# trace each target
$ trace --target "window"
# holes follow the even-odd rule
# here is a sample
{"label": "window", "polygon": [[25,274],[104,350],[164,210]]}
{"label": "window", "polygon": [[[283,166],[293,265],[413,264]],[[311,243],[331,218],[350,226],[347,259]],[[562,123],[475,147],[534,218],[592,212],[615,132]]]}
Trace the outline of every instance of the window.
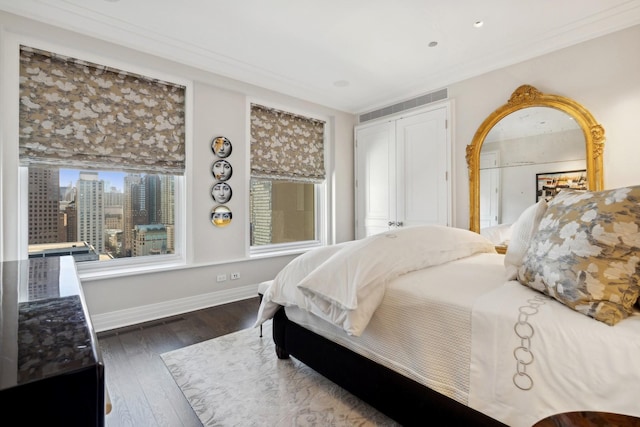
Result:
{"label": "window", "polygon": [[183,180],[185,157],[185,87],[31,48],[22,46],[20,52],[20,100],[19,147],[20,165],[26,172],[22,174],[28,182],[28,248],[30,257],[70,254],[78,261],[112,261],[116,259],[178,254],[182,248],[176,242],[176,219]]}
{"label": "window", "polygon": [[[77,261],[106,260],[129,257],[175,253],[175,176],[169,175],[142,174],[107,171],[84,171],[30,166],[28,170],[29,203],[28,240],[30,257],[73,254]],[[147,235],[153,235],[154,244],[141,249]]]}
{"label": "window", "polygon": [[251,235],[251,245],[256,246],[316,240],[316,214],[315,185],[306,183],[252,179],[250,191]]}
{"label": "window", "polygon": [[324,146],[325,122],[320,120],[282,111],[256,104],[251,104],[251,174],[250,197],[250,240],[253,253],[317,245],[324,241],[324,202],[325,185]]}

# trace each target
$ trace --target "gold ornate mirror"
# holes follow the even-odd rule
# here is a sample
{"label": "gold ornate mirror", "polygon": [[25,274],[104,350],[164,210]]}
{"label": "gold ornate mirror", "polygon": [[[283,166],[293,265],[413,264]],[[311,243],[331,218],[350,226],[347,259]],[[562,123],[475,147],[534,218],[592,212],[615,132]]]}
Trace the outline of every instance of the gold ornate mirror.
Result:
{"label": "gold ornate mirror", "polygon": [[[526,203],[530,205],[536,202],[540,192],[536,187],[541,179],[547,179],[551,176],[561,176],[558,168],[574,173],[579,173],[587,190],[603,190],[603,162],[602,158],[605,136],[604,128],[597,123],[589,111],[572,99],[557,95],[544,94],[531,85],[522,85],[514,91],[507,103],[497,109],[485,119],[476,132],[472,142],[466,149],[466,156],[469,172],[470,196],[470,231],[481,232],[481,208],[486,207],[488,198],[482,197],[486,206],[481,206],[481,186],[486,187],[491,179],[495,184],[491,189],[492,197],[506,205],[512,195],[526,193]],[[518,141],[511,145],[511,152],[520,152],[520,159],[514,159],[512,153],[510,162],[500,162],[501,150],[483,150],[483,145],[504,146],[506,141]],[[526,178],[515,180],[511,178],[515,166],[526,166]],[[481,160],[486,163],[488,157],[495,168],[485,168],[488,173],[481,174]],[[500,183],[513,187],[510,191],[502,187]],[[502,141],[496,141],[495,134],[501,135]],[[495,215],[495,223],[500,223],[499,215]],[[511,157],[503,151],[502,158]],[[547,129],[553,123],[554,129]],[[576,152],[570,146],[578,147]],[[537,158],[545,158],[538,163]],[[489,169],[496,171],[488,174]],[[523,171],[517,175],[523,177]],[[518,189],[518,185],[526,190]]]}

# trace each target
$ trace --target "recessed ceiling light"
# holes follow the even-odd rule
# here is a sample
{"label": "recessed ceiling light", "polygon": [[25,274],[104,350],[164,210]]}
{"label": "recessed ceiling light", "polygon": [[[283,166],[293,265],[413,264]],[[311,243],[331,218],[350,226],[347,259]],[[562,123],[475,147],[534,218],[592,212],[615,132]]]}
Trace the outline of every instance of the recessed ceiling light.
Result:
{"label": "recessed ceiling light", "polygon": [[474,25],[475,28],[479,28],[483,26],[484,22],[482,20],[478,20],[476,21],[475,21],[473,25]]}
{"label": "recessed ceiling light", "polygon": [[428,46],[430,47],[434,47],[438,45],[438,42],[437,41],[433,41],[429,43]]}
{"label": "recessed ceiling light", "polygon": [[339,80],[337,81],[336,81],[332,84],[336,87],[345,87],[349,86],[350,83],[348,81],[344,80]]}

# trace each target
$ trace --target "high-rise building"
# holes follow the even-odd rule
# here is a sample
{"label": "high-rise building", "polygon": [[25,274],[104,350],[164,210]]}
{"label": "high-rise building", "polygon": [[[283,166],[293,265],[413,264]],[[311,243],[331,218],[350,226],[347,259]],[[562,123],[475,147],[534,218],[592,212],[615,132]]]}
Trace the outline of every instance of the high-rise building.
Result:
{"label": "high-rise building", "polygon": [[272,190],[272,182],[265,180],[256,180],[252,179],[250,189],[251,194],[250,201],[250,239],[251,245],[265,245],[272,243],[272,200],[271,196]]}
{"label": "high-rise building", "polygon": [[175,178],[172,176],[163,175],[160,177],[161,195],[161,222],[166,226],[167,240],[167,253],[175,253],[175,192]]}
{"label": "high-rise building", "polygon": [[147,225],[136,225],[133,232],[133,243],[132,256],[143,256],[165,254],[167,253],[167,236],[166,227],[161,224],[149,224]]}
{"label": "high-rise building", "polygon": [[118,230],[122,231],[124,226],[122,212],[122,208],[112,207],[105,207],[105,229],[114,230]]}
{"label": "high-rise building", "polygon": [[60,189],[60,200],[66,202],[71,202],[75,200],[76,189],[74,187],[72,182],[70,182],[68,186],[61,186]]}
{"label": "high-rise building", "polygon": [[105,253],[104,236],[104,182],[98,178],[98,172],[93,172],[81,171],[77,183],[77,196],[76,200],[77,220],[78,240],[86,242],[95,248],[96,252],[101,253]]}
{"label": "high-rise building", "polygon": [[162,224],[162,210],[161,206],[162,204],[161,183],[160,176],[156,175],[147,175],[144,177],[145,189],[146,205],[148,212],[148,224]]}
{"label": "high-rise building", "polygon": [[28,222],[28,244],[37,244],[57,242],[59,237],[59,203],[60,199],[59,180],[58,170],[54,169],[34,167],[28,167],[28,201],[29,205]]}
{"label": "high-rise building", "polygon": [[122,191],[118,191],[117,187],[112,187],[108,190],[109,191],[105,190],[104,197],[104,201],[105,207],[118,207],[118,206],[122,208],[123,204],[123,198],[124,196]]}
{"label": "high-rise building", "polygon": [[133,234],[135,226],[148,224],[148,215],[146,207],[145,193],[146,193],[142,176],[139,174],[127,174],[124,178],[123,213],[123,255],[127,257],[132,256],[133,248]]}
{"label": "high-rise building", "polygon": [[122,231],[124,229],[123,216],[123,206],[124,194],[115,187],[111,187],[110,190],[105,192],[104,202],[105,210],[105,230],[118,230]]}
{"label": "high-rise building", "polygon": [[69,242],[78,242],[78,222],[76,206],[75,200],[70,202],[65,202],[62,208],[66,219],[66,232],[65,239],[60,241]]}
{"label": "high-rise building", "polygon": [[[175,180],[173,176],[163,175],[160,177],[161,185],[161,222],[166,225],[175,225],[175,220],[174,206],[175,202]],[[173,249],[173,244],[171,244],[169,248]]]}

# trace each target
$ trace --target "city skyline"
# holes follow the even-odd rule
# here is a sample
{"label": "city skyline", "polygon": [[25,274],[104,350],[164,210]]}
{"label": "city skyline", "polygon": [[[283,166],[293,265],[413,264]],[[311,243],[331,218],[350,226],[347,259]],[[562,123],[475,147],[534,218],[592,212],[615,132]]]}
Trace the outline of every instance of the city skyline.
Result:
{"label": "city skyline", "polygon": [[[29,247],[36,249],[36,245],[75,242],[83,242],[91,247],[91,256],[86,260],[101,260],[103,255],[108,259],[174,253],[174,184],[172,176],[152,174],[131,174],[126,172],[92,171],[77,169],[37,168],[29,168]],[[84,173],[91,174],[84,179],[79,178]],[[123,181],[131,179],[126,188]],[[75,191],[66,190],[70,184]],[[50,197],[58,193],[58,198]]]}
{"label": "city skyline", "polygon": [[[116,187],[119,192],[123,192],[123,188],[124,178],[127,174],[123,172],[101,171],[97,171],[99,179],[105,181],[105,191],[109,191],[112,187]],[[74,186],[76,186],[81,171],[84,172],[84,170],[66,169],[59,169],[59,182],[61,187],[67,186],[70,182]]]}

